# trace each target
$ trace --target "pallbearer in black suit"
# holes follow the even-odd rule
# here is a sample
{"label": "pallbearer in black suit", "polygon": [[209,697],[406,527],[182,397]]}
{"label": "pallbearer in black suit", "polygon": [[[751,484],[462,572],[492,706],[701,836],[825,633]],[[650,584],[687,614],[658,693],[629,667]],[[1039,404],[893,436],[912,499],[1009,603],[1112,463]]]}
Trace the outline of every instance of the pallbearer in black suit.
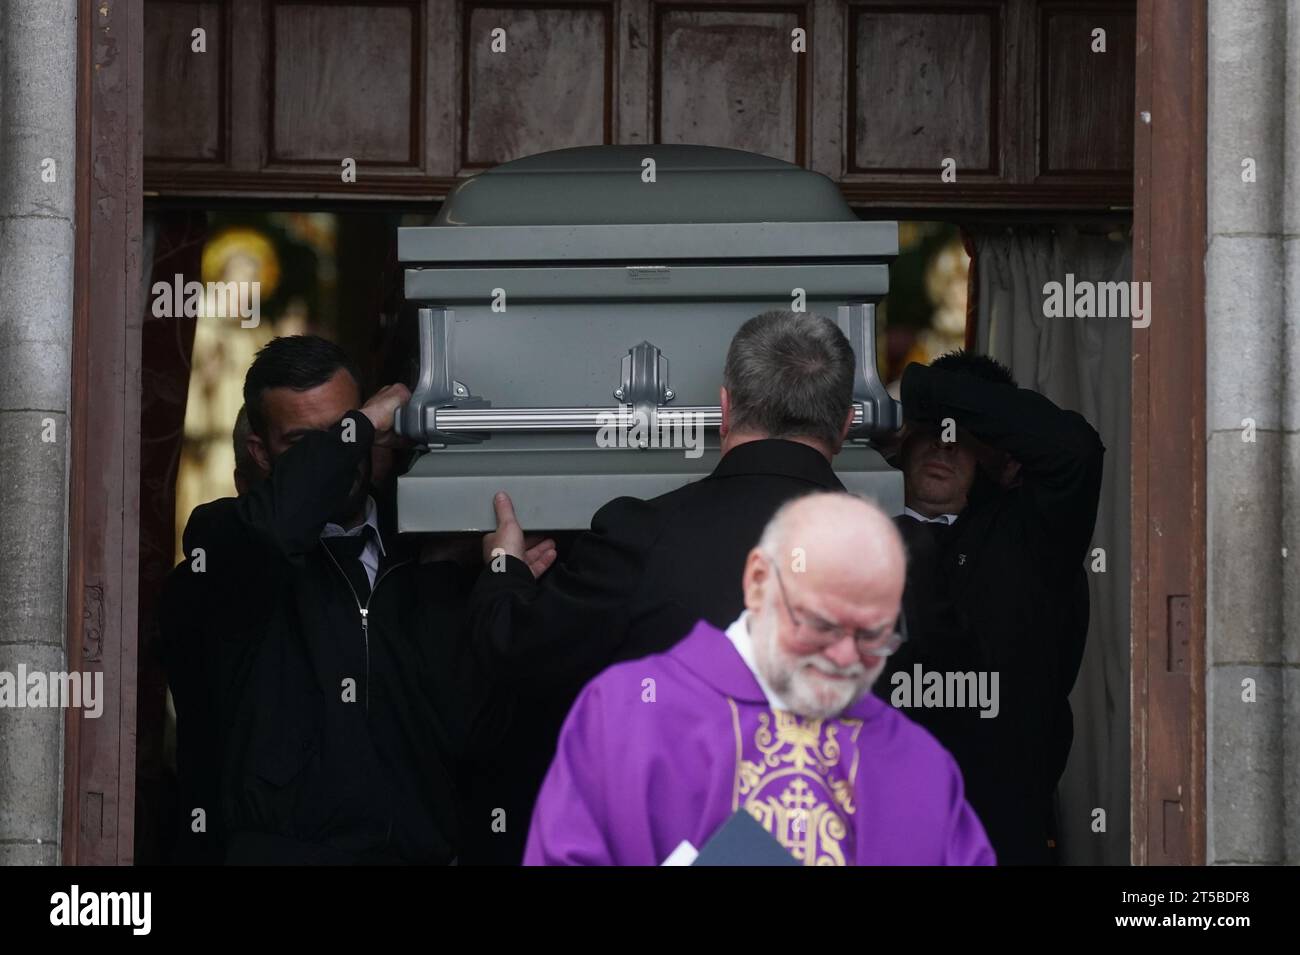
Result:
{"label": "pallbearer in black suit", "polygon": [[457,788],[452,765],[477,745],[493,745],[504,722],[463,641],[462,610],[474,575],[449,562],[420,562],[415,545],[383,527],[370,489],[373,447],[400,441],[392,430],[393,411],[410,397],[404,385],[388,385],[362,405],[357,373],[339,347],[313,335],[277,338],[259,351],[244,385],[249,427],[246,443],[255,471],[239,495],[196,507],[184,531],[185,560],[168,577],[161,604],[162,655],[177,708],[184,837],[177,856],[181,861],[253,863],[450,863],[458,854]]}
{"label": "pallbearer in black suit", "polygon": [[[504,661],[502,675],[532,698],[529,727],[518,726],[513,745],[495,770],[497,780],[479,786],[486,809],[469,808],[469,860],[476,826],[486,834],[489,808],[507,808],[507,832],[486,837],[493,861],[519,861],[533,800],[553,753],[562,720],[582,686],[611,663],[665,651],[687,634],[699,618],[723,629],[744,609],[734,582],[768,520],[785,501],[816,490],[844,490],[831,465],[851,425],[854,354],[846,337],[829,318],[789,312],[768,312],[745,322],[728,348],[721,391],[721,460],[710,476],[649,501],[621,497],[602,507],[565,559],[537,583],[525,560],[524,537],[505,494],[496,499],[499,528],[483,540],[489,563],[477,584],[474,610],[480,638],[492,644],[491,660]],[[489,570],[495,547],[509,555],[502,574]]]}
{"label": "pallbearer in black suit", "polygon": [[897,521],[910,552],[905,608],[910,638],[877,683],[875,690],[927,727],[954,754],[965,778],[968,798],[985,827],[1001,864],[1040,864],[1053,862],[1053,796],[1072,744],[1072,716],[1067,698],[1080,666],[1088,625],[1088,590],[1084,566],[1097,514],[1104,448],[1096,431],[1077,413],[1061,409],[1037,392],[1018,388],[1009,370],[991,358],[955,351],[926,366],[912,363],[903,374],[901,395],[905,422],[896,462],[905,473],[905,513]]}

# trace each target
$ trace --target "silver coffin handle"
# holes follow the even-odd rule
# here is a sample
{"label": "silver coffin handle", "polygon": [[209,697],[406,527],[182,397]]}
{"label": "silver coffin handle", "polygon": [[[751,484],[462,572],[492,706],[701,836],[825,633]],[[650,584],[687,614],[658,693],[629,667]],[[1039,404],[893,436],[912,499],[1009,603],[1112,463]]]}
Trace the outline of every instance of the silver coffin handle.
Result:
{"label": "silver coffin handle", "polygon": [[[444,433],[502,432],[572,432],[593,431],[619,421],[619,415],[630,416],[633,412],[630,405],[599,408],[557,407],[522,408],[431,408],[426,410],[426,421],[429,431]],[[659,408],[657,414],[660,421],[689,418],[708,428],[717,429],[721,422],[721,409],[717,406],[686,406],[674,408]],[[862,405],[854,402],[854,426],[861,426],[864,417]]]}

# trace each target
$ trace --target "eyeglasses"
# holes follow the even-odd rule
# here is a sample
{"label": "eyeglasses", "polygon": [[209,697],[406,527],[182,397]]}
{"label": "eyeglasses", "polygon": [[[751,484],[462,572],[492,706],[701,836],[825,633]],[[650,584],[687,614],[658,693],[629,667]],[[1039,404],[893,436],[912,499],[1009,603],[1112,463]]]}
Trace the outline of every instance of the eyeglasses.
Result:
{"label": "eyeglasses", "polygon": [[895,653],[907,639],[905,616],[900,612],[896,627],[886,625],[872,629],[857,629],[831,623],[813,614],[803,618],[796,614],[789,599],[776,561],[768,555],[767,559],[777,580],[782,599],[790,619],[801,639],[811,650],[819,650],[833,645],[849,635],[853,636],[859,656],[889,656]]}

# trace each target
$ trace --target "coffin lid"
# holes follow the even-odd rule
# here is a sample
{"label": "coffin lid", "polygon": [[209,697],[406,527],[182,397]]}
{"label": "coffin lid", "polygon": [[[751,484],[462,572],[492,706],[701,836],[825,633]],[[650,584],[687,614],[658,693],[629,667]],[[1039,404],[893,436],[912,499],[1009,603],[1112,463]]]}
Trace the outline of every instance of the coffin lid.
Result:
{"label": "coffin lid", "polygon": [[[856,217],[833,182],[826,177],[781,160],[739,150],[697,145],[613,145],[569,148],[534,155],[497,166],[459,184],[445,201],[436,223],[447,226],[498,226],[678,223],[807,222],[856,221]],[[655,182],[642,181],[643,161],[655,160]]]}

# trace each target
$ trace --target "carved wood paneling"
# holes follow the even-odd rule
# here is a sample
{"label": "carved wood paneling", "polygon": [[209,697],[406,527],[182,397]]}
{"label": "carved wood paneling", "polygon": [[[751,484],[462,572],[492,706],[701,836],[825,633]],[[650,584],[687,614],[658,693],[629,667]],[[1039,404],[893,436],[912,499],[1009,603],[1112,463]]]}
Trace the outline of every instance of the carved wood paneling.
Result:
{"label": "carved wood paneling", "polygon": [[[614,9],[611,3],[537,5],[469,3],[464,12],[462,88],[462,169],[477,169],[551,149],[612,143],[613,111]],[[497,36],[498,50],[493,51],[494,29],[505,33]]]}
{"label": "carved wood paneling", "polygon": [[701,4],[656,6],[654,70],[655,109],[653,129],[656,142],[701,144],[742,149],[802,164],[805,160],[807,123],[806,96],[808,55],[792,50],[792,32],[797,28],[807,29],[807,10],[801,5]]}
{"label": "carved wood paneling", "polygon": [[[1039,174],[1132,174],[1134,147],[1133,107],[1135,90],[1135,20],[1131,3],[1114,6],[1046,3],[1040,9],[1039,148],[1036,167]],[[1105,52],[1094,52],[1093,30],[1104,30]]]}
{"label": "carved wood paneling", "polygon": [[912,7],[863,7],[850,14],[849,55],[850,113],[850,172],[917,172],[936,178],[943,158],[954,158],[958,173],[980,172],[996,174],[1000,171],[998,140],[1000,130],[1001,6],[997,4],[919,9]]}
{"label": "carved wood paneling", "polygon": [[[144,154],[147,161],[224,162],[227,155],[228,123],[228,83],[231,48],[229,41],[228,6],[219,0],[156,0],[148,5],[149,27],[144,36],[144,75],[154,81],[144,84],[145,116],[159,120],[144,125]],[[203,29],[203,52],[194,51],[193,30]]]}
{"label": "carved wood paneling", "polygon": [[[500,162],[551,149],[595,143],[690,142],[752,150],[806,165],[839,181],[850,202],[877,208],[1106,208],[1131,204],[1134,0],[535,0],[144,0],[149,40],[146,189],[159,194],[410,201],[441,198],[463,177]],[[208,54],[189,54],[190,21],[200,14],[221,22],[208,32]],[[1107,30],[1107,53],[1092,54],[1089,43],[1094,25]],[[342,182],[339,163],[346,155],[358,160],[357,182]],[[941,182],[940,163],[947,156],[957,161],[957,182]],[[793,28],[807,30],[807,53],[790,49]],[[505,28],[506,50],[493,53],[491,30]]]}
{"label": "carved wood paneling", "polygon": [[375,164],[418,166],[422,150],[423,56],[422,3],[416,0],[405,2],[330,3],[305,0],[276,0],[268,10],[267,53],[269,125],[266,136],[270,163],[325,163],[338,167],[344,157]]}

